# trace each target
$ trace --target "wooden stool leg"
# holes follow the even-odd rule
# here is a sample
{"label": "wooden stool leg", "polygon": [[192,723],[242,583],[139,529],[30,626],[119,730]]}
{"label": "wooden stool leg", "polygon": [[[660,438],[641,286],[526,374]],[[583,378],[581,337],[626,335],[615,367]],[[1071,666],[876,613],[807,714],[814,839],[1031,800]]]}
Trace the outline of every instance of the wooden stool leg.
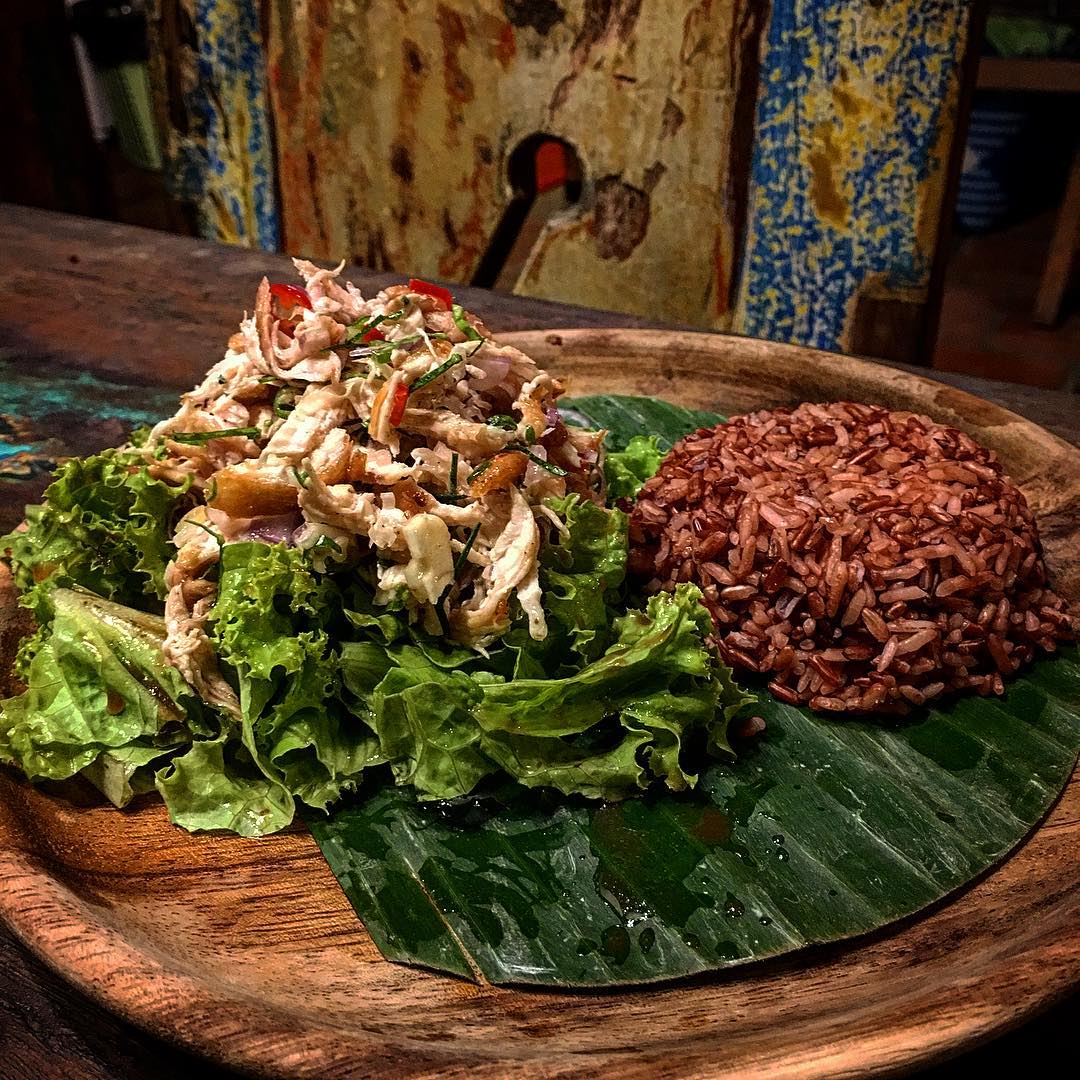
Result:
{"label": "wooden stool leg", "polygon": [[1064,199],[1060,208],[1046,263],[1035,304],[1034,319],[1040,323],[1050,325],[1057,321],[1072,267],[1080,242],[1080,145],[1074,152]]}

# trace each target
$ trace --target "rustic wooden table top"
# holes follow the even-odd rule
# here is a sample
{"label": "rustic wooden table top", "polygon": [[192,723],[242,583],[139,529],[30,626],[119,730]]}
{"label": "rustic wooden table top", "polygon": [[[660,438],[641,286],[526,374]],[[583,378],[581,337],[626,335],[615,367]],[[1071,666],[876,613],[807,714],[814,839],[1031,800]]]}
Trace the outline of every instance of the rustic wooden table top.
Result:
{"label": "rustic wooden table top", "polygon": [[[0,530],[18,522],[24,502],[35,498],[45,484],[49,460],[62,453],[87,453],[120,440],[132,418],[169,392],[189,385],[217,357],[262,274],[289,281],[293,272],[284,257],[219,246],[169,235],[0,204]],[[169,1079],[195,1075],[213,1078],[226,1076],[109,1014],[60,980],[0,928],[0,1079],[30,1077]],[[1078,1001],[1074,997],[1020,1030],[935,1071],[942,1078],[963,1069],[993,1066],[1043,1072],[1063,1060]],[[515,329],[649,325],[626,316],[460,287],[455,292],[497,332]],[[1080,445],[1080,413],[1075,396],[935,372],[937,378],[1020,413]],[[395,280],[397,276],[358,271],[351,278],[367,292]]]}

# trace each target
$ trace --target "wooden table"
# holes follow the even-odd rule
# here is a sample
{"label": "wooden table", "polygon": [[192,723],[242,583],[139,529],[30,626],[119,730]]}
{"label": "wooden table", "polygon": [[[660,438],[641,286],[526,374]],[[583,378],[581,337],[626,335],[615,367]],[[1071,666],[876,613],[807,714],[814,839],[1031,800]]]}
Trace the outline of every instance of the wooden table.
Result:
{"label": "wooden table", "polygon": [[[0,366],[5,380],[0,395],[0,438],[31,448],[7,474],[0,460],[0,528],[10,527],[45,484],[45,473],[32,459],[67,452],[90,452],[124,437],[120,420],[101,421],[94,411],[95,395],[111,394],[120,405],[147,401],[167,388],[186,388],[216,359],[263,273],[278,281],[292,279],[287,259],[128,227],[0,205]],[[0,927],[0,1080],[58,1076],[71,1080],[170,1080],[197,1075],[212,1080],[226,1076],[110,1015],[61,981]],[[1024,1028],[968,1055],[961,1064],[938,1067],[934,1076],[953,1076],[961,1067],[1019,1069],[1041,1075],[1065,1059],[1070,1023],[1075,1021],[1078,1002],[1074,997]],[[631,317],[460,287],[454,292],[496,332],[514,329],[649,325]],[[935,377],[1011,409],[1080,445],[1080,409],[1075,396],[940,372]],[[56,385],[65,388],[54,400],[33,402],[34,422],[21,424],[22,403]],[[356,271],[351,278],[367,293],[395,279],[393,275]]]}

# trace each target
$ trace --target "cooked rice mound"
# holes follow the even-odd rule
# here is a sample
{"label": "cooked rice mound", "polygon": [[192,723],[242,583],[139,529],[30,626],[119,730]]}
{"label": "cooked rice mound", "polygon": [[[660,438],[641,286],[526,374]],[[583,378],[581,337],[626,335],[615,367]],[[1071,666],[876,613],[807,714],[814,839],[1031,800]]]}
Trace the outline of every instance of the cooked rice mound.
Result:
{"label": "cooked rice mound", "polygon": [[1007,677],[1042,650],[1051,652],[1073,633],[1065,602],[1049,588],[1036,525],[1024,497],[992,453],[967,435],[918,415],[840,401],[753,413],[690,436],[678,443],[639,496],[631,517],[631,565],[651,593],[690,580],[700,585],[715,626],[714,643],[725,662],[769,676],[769,689],[784,701],[832,711],[902,711],[954,690],[1001,694]]}

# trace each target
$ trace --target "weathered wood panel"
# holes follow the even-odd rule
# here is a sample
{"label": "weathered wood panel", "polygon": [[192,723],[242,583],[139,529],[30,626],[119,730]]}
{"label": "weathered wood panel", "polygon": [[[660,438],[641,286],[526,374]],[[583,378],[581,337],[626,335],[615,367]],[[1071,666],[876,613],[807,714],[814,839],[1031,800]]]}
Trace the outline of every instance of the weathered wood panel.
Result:
{"label": "weathered wood panel", "polygon": [[972,4],[965,0],[887,0],[855,4],[842,0],[775,0],[764,51],[752,173],[751,217],[734,329],[747,334],[831,349],[869,351],[899,359],[913,358],[939,234],[948,160],[953,144],[962,65]]}
{"label": "weathered wood panel", "polygon": [[157,115],[166,157],[166,177],[171,195],[196,209],[201,236],[211,239],[276,251],[280,241],[266,88],[265,63],[257,0],[150,0],[151,73]]}
{"label": "weathered wood panel", "polygon": [[510,198],[506,167],[513,150],[527,137],[543,132],[566,140],[577,150],[586,178],[583,214],[547,228],[517,281],[516,292],[723,326],[730,318],[749,159],[762,5],[748,0],[698,0],[693,4],[660,5],[631,0],[479,0],[407,9],[387,0],[272,0],[268,43],[271,96],[276,129],[285,244],[291,250],[469,281]]}
{"label": "weathered wood panel", "polygon": [[[265,0],[270,103],[276,130],[283,247],[313,256],[464,281],[472,279],[511,198],[507,166],[516,147],[539,132],[564,139],[576,149],[584,174],[583,198],[572,211],[546,224],[514,284],[517,292],[825,347],[916,359],[938,235],[972,0],[774,0],[697,0],[667,6],[632,0],[481,0],[414,6],[391,0]],[[272,246],[277,236],[255,0],[156,0],[158,36],[168,60],[159,80],[178,185],[202,208],[205,235]]]}

